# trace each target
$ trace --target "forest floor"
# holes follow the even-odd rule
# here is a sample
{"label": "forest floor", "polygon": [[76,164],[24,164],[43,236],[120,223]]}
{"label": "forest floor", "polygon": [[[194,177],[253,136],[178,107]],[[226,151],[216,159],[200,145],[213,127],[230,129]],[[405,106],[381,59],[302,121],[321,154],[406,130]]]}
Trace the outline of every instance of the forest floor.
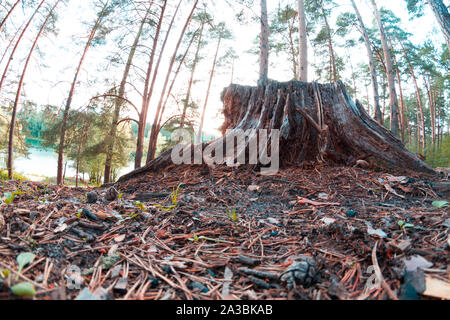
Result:
{"label": "forest floor", "polygon": [[[352,167],[286,168],[273,176],[262,176],[243,168],[218,167],[213,169],[193,166],[182,167],[170,167],[159,173],[150,172],[116,185],[118,196],[108,187],[94,189],[61,187],[30,182],[4,182],[0,190],[4,196],[0,209],[0,299],[16,299],[14,285],[21,282],[31,283],[36,291],[34,299],[394,299],[423,299],[450,298],[449,236],[450,212],[444,201],[449,199],[449,192],[440,193],[432,188],[433,181],[448,181],[442,177],[400,176],[374,170]],[[35,256],[19,272],[18,254],[31,251]],[[7,204],[5,192],[23,191]]]}

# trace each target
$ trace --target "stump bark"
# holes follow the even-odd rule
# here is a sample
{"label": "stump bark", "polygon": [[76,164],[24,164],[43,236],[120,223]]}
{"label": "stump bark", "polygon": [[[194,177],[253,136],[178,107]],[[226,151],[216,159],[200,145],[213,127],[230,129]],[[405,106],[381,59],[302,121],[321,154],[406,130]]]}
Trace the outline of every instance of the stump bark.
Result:
{"label": "stump bark", "polygon": [[[223,111],[225,119],[221,129],[224,136],[216,140],[202,145],[202,149],[211,144],[225,144],[227,135],[235,129],[267,129],[269,133],[274,129],[280,129],[280,163],[282,167],[300,165],[307,163],[326,163],[344,165],[354,165],[357,160],[366,160],[386,169],[398,169],[402,171],[412,171],[430,174],[435,174],[434,170],[405,148],[401,141],[394,136],[389,130],[380,125],[370,117],[358,101],[354,102],[349,96],[342,82],[326,84],[308,83],[296,81],[284,82],[270,81],[264,86],[251,87],[233,84],[223,90],[221,97],[224,105]],[[172,165],[171,150],[166,150],[160,156],[141,168],[122,176],[119,181],[123,181],[147,171],[156,170]],[[236,155],[242,152],[248,152],[248,139],[242,150],[237,150]]]}

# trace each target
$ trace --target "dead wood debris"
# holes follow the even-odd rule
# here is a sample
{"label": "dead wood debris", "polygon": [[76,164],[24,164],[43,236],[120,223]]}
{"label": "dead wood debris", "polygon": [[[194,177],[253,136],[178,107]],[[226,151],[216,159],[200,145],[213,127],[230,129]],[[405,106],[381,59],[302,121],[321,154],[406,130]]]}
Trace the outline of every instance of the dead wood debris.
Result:
{"label": "dead wood debris", "polygon": [[[418,289],[417,297],[423,299],[448,298],[449,273],[449,207],[438,208],[430,204],[435,200],[449,200],[442,196],[449,190],[433,189],[433,183],[442,186],[447,181],[428,181],[421,176],[401,177],[356,167],[327,167],[308,169],[293,168],[282,170],[275,176],[260,176],[249,169],[221,167],[213,168],[206,176],[201,173],[201,166],[172,167],[161,173],[149,173],[116,185],[115,189],[97,188],[95,200],[91,189],[50,186],[29,182],[4,182],[0,194],[21,190],[12,203],[0,203],[0,300],[17,298],[8,288],[20,280],[33,284],[37,292],[33,299],[305,299],[403,299],[406,285],[404,259],[418,255],[428,263],[422,265],[422,282],[433,287]],[[34,252],[36,259],[19,272],[16,257],[24,252]],[[372,275],[382,284],[375,288],[368,287]],[[169,196],[180,185],[176,202]],[[367,225],[381,231],[370,235]],[[12,277],[7,278],[5,270],[9,270]],[[73,269],[81,272],[73,277]],[[70,287],[78,282],[79,288]]]}

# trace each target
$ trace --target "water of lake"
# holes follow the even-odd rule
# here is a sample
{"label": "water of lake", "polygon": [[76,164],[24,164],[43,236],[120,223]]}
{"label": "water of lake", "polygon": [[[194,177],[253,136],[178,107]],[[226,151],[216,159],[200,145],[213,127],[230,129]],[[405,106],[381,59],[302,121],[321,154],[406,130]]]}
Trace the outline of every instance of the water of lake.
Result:
{"label": "water of lake", "polygon": [[[29,157],[27,158],[23,157],[15,159],[14,166],[15,171],[24,175],[33,180],[41,180],[45,177],[55,177],[57,172],[57,154],[51,149],[47,149],[31,147],[29,149]],[[69,160],[67,164],[66,173],[66,177],[75,177],[76,170],[74,168],[74,162]],[[133,163],[131,163],[120,171],[119,175],[125,174],[133,169]]]}

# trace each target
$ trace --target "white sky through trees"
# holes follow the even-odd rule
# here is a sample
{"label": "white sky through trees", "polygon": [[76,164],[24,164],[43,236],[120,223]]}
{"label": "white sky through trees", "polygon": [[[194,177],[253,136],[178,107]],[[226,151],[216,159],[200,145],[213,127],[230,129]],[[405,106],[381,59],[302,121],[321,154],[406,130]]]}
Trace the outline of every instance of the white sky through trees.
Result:
{"label": "white sky through trees", "polygon": [[[39,51],[35,52],[25,82],[24,92],[26,99],[35,102],[39,105],[49,104],[62,106],[66,98],[82,50],[89,31],[86,22],[91,24],[96,15],[95,2],[86,0],[71,0],[67,6],[61,4],[57,10],[59,18],[57,23],[58,35],[43,36],[38,45]],[[234,16],[242,7],[237,4],[234,8],[230,7],[236,0],[209,1],[208,7],[216,22],[224,21],[234,34],[234,40],[223,41],[222,54],[231,46],[239,57],[235,62],[233,82],[246,85],[255,85],[258,78],[258,56],[246,52],[255,47],[254,40],[258,35],[260,27],[256,21],[244,26],[234,21]],[[119,84],[125,64],[106,68],[108,55],[117,48],[113,40],[108,37],[106,45],[94,47],[89,50],[74,97],[73,108],[80,108],[86,105],[90,97],[104,93],[108,88],[112,87],[111,83]],[[444,42],[444,37],[430,9],[426,5],[423,17],[411,20],[406,8],[406,0],[377,0],[378,5],[392,11],[402,20],[401,24],[403,29],[412,34],[410,40],[415,44],[420,44],[427,40],[431,40],[438,46]],[[217,68],[206,113],[204,128],[206,132],[217,133],[216,129],[222,124],[220,93],[225,86],[229,85],[231,74],[231,64]],[[148,122],[152,121],[169,61],[182,26],[192,4],[190,0],[184,4],[177,21],[177,26],[172,32],[159,71],[158,78],[148,114]],[[207,56],[199,63],[196,73],[196,80],[192,92],[193,99],[200,105],[204,102],[215,40],[211,40],[201,53]],[[284,81],[291,79],[292,75],[291,66],[285,56],[279,57],[272,53],[270,57],[269,78]],[[17,63],[25,58],[37,29],[35,24],[33,29],[26,33],[27,42],[20,44],[18,56],[9,74],[9,80],[13,79],[19,72],[23,63]],[[374,17],[369,3],[365,0],[356,0],[366,26],[372,26]],[[355,48],[349,49],[354,69],[360,63],[367,63],[365,48],[360,44]],[[334,28],[336,19],[340,12],[353,11],[349,0],[334,0],[339,6],[332,10],[331,23]],[[179,75],[173,92],[180,95],[184,94],[189,73],[185,69]],[[21,8],[14,13],[9,29],[20,26],[30,14],[31,10],[23,12]],[[290,3],[295,9],[297,0],[267,0],[269,17],[279,5]],[[141,96],[128,85],[127,96],[136,106],[141,107]],[[165,118],[177,113],[177,105],[172,98],[165,114]],[[142,56],[133,62],[141,69],[147,69],[148,59]],[[7,93],[16,91],[16,84],[5,87],[0,99],[12,97]],[[130,29],[130,37],[126,40],[130,45],[139,25],[123,27]],[[132,76],[130,79],[141,92],[144,84]],[[309,49],[309,61],[314,64],[314,51],[310,44]],[[0,37],[0,47],[3,51],[9,40]],[[316,74],[310,65],[309,81],[315,80]],[[336,51],[340,57],[346,54],[345,49],[337,46]],[[259,13],[259,0],[254,0],[254,13]],[[169,0],[170,14],[178,1]],[[406,89],[408,93],[412,90],[412,84],[407,81]],[[342,76],[349,78],[350,66]],[[365,96],[365,88],[361,87],[360,96]],[[343,43],[336,35],[336,43]],[[105,83],[104,78],[109,78],[110,84]],[[137,118],[134,112],[130,112],[130,116]],[[0,13],[1,18],[5,13],[4,8]],[[126,58],[127,52],[121,55]],[[41,13],[39,23],[43,19]],[[4,68],[4,60],[0,68]],[[181,54],[185,45],[180,50]]]}

